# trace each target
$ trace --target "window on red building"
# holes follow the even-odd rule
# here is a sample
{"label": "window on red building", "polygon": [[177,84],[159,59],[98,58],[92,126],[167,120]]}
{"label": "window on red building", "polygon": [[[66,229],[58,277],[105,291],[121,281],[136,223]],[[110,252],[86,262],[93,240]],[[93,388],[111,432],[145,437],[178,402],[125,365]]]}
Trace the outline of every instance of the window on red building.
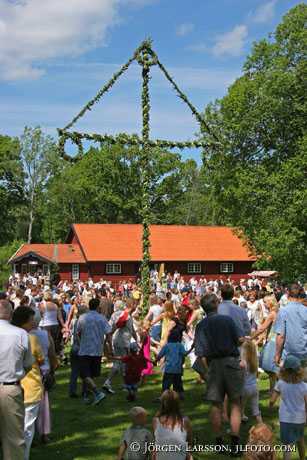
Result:
{"label": "window on red building", "polygon": [[202,270],[201,263],[188,263],[188,265],[187,269],[188,273],[193,274],[198,274],[202,272]]}
{"label": "window on red building", "polygon": [[107,264],[106,265],[106,274],[121,274],[122,272],[122,267],[120,263],[109,263]]}
{"label": "window on red building", "polygon": [[220,266],[220,272],[223,273],[233,273],[234,271],[234,264],[232,263],[221,263]]}

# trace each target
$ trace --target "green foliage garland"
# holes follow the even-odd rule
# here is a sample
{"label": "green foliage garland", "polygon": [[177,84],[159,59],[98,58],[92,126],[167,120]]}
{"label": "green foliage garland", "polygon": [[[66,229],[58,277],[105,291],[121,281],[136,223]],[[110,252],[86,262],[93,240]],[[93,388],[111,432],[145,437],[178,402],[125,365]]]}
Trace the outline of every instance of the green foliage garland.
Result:
{"label": "green foliage garland", "polygon": [[[140,152],[142,195],[142,212],[143,234],[142,242],[143,248],[143,257],[141,269],[143,300],[143,305],[146,310],[148,306],[150,287],[150,219],[151,214],[150,205],[150,150],[157,147],[170,149],[175,148],[181,149],[188,148],[209,148],[221,147],[215,134],[211,133],[212,137],[208,142],[204,140],[186,141],[172,141],[159,139],[153,140],[149,139],[150,129],[150,104],[149,91],[150,67],[154,65],[158,66],[177,94],[183,102],[187,104],[200,126],[202,133],[209,132],[209,128],[204,119],[189,100],[185,94],[181,91],[166,69],[159,60],[157,55],[152,49],[150,40],[145,40],[136,50],[133,55],[97,94],[93,99],[89,101],[64,129],[58,129],[59,139],[59,154],[66,160],[74,162],[79,160],[84,155],[82,142],[83,140],[96,142],[103,146],[104,143],[115,144],[119,144],[123,146],[136,146],[141,147]],[[128,135],[122,132],[116,136],[72,132],[68,130],[110,90],[119,78],[129,67],[135,60],[142,68],[142,116],[143,120],[142,133],[142,138],[136,135]],[[74,158],[65,153],[65,144],[67,140],[72,141],[78,148],[78,153]]]}

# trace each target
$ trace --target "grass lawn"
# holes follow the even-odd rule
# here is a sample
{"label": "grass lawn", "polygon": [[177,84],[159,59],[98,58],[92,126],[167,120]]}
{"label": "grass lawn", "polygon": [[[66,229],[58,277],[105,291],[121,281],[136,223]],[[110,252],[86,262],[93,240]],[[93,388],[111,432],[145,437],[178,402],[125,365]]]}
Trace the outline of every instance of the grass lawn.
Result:
{"label": "grass lawn", "polygon": [[[116,458],[117,447],[123,431],[129,425],[128,410],[133,405],[140,405],[146,408],[149,413],[148,424],[157,410],[158,404],[151,401],[158,396],[161,386],[161,378],[159,374],[151,376],[145,386],[141,387],[138,394],[138,399],[136,403],[127,403],[126,398],[126,392],[121,389],[121,379],[116,380],[114,386],[117,394],[109,396],[97,406],[85,406],[81,399],[70,399],[67,395],[69,368],[61,368],[57,373],[57,385],[50,395],[53,422],[52,441],[49,445],[43,446],[37,443],[31,453],[31,460],[81,460],[89,459],[110,460]],[[184,379],[185,385],[185,400],[183,404],[183,412],[191,418],[195,439],[202,444],[211,444],[214,440],[208,417],[208,405],[204,403],[202,398],[204,386],[195,383],[196,374],[189,369],[185,369]],[[264,420],[273,426],[278,444],[278,429],[277,408],[272,411],[268,408],[268,379],[261,379],[261,408]],[[208,452],[194,454],[193,459],[221,459],[230,457]],[[242,441],[245,441],[247,434],[252,422],[248,423],[242,428]],[[102,384],[108,370],[104,368],[100,381]],[[298,459],[296,452],[291,458]]]}

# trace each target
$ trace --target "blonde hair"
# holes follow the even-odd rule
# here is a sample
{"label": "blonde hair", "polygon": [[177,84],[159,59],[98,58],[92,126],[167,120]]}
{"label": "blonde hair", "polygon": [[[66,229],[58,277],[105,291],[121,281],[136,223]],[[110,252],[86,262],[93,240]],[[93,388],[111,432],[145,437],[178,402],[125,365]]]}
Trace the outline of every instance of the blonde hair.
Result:
{"label": "blonde hair", "polygon": [[171,317],[175,315],[175,311],[174,306],[172,301],[166,301],[164,305],[164,311],[168,317]]}
{"label": "blonde hair", "polygon": [[52,293],[50,291],[46,291],[43,296],[44,300],[47,301],[51,302],[52,300]]}
{"label": "blonde hair", "polygon": [[282,368],[279,374],[279,378],[287,383],[294,384],[301,383],[304,379],[304,369],[300,367],[299,369],[286,369]]}
{"label": "blonde hair", "polygon": [[133,423],[136,423],[141,415],[147,415],[148,413],[143,407],[139,406],[135,406],[129,411],[129,415]]}
{"label": "blonde hair", "polygon": [[270,310],[278,311],[278,303],[276,299],[275,295],[268,295],[270,296],[265,296],[263,300],[269,305]]}
{"label": "blonde hair", "polygon": [[242,346],[242,357],[246,362],[248,367],[248,371],[253,374],[257,373],[259,364],[258,361],[257,349],[255,344],[254,342],[249,340],[250,341],[245,341]]}

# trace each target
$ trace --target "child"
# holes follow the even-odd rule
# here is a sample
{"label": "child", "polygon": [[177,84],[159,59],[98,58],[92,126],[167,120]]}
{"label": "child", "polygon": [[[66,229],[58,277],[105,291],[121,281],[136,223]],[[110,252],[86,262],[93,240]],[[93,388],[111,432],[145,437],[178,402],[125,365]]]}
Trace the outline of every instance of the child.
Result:
{"label": "child", "polygon": [[141,377],[141,383],[144,384],[145,382],[146,376],[151,375],[153,371],[153,365],[150,359],[151,358],[150,337],[149,332],[150,326],[148,322],[144,321],[143,321],[141,329],[140,327],[139,335],[142,346],[141,344],[141,352],[146,360],[146,367],[142,370]]}
{"label": "child", "polygon": [[180,395],[180,399],[184,399],[183,396],[183,392],[184,392],[182,380],[184,358],[186,354],[185,348],[181,342],[180,334],[171,334],[168,339],[168,343],[163,346],[159,353],[157,357],[157,361],[158,361],[165,356],[165,362],[163,378],[162,387],[163,392],[169,389],[173,384],[173,389]]}
{"label": "child", "polygon": [[[117,460],[146,460],[150,458],[150,455],[147,451],[147,445],[153,441],[153,437],[149,430],[145,428],[147,420],[147,412],[144,408],[136,406],[131,409],[129,413],[132,421],[132,425],[124,432],[120,445],[118,453]],[[136,445],[139,447],[136,452],[128,448],[132,445]]]}
{"label": "child", "polygon": [[244,414],[244,410],[247,402],[249,402],[252,414],[256,419],[257,423],[262,423],[262,419],[259,407],[259,391],[257,387],[258,358],[257,353],[257,349],[255,343],[251,341],[246,341],[242,344],[241,351],[241,365],[245,370],[245,377],[243,394],[242,399],[242,421],[247,421],[248,419]]}
{"label": "child", "polygon": [[136,342],[132,342],[130,345],[130,354],[123,356],[111,356],[110,359],[120,361],[125,364],[125,368],[124,379],[125,387],[128,391],[127,400],[131,402],[135,400],[138,387],[138,385],[141,379],[142,371],[146,368],[148,360],[145,358],[143,352],[138,353],[138,346]]}
{"label": "child", "polygon": [[[304,370],[302,369],[300,360],[296,357],[292,355],[288,355],[285,360],[280,372],[279,378],[272,395],[270,403],[271,408],[280,395],[281,401],[279,410],[280,432],[280,440],[282,444],[289,445],[297,444],[299,456],[300,460],[305,460],[304,427],[306,422],[307,392],[307,384],[303,382],[304,376]],[[284,460],[289,460],[291,457],[291,452],[284,452]]]}
{"label": "child", "polygon": [[248,441],[245,448],[246,452],[244,455],[244,460],[276,460],[276,455],[273,448],[274,442],[274,435],[271,428],[267,424],[261,423],[252,427],[249,432],[249,436]]}

